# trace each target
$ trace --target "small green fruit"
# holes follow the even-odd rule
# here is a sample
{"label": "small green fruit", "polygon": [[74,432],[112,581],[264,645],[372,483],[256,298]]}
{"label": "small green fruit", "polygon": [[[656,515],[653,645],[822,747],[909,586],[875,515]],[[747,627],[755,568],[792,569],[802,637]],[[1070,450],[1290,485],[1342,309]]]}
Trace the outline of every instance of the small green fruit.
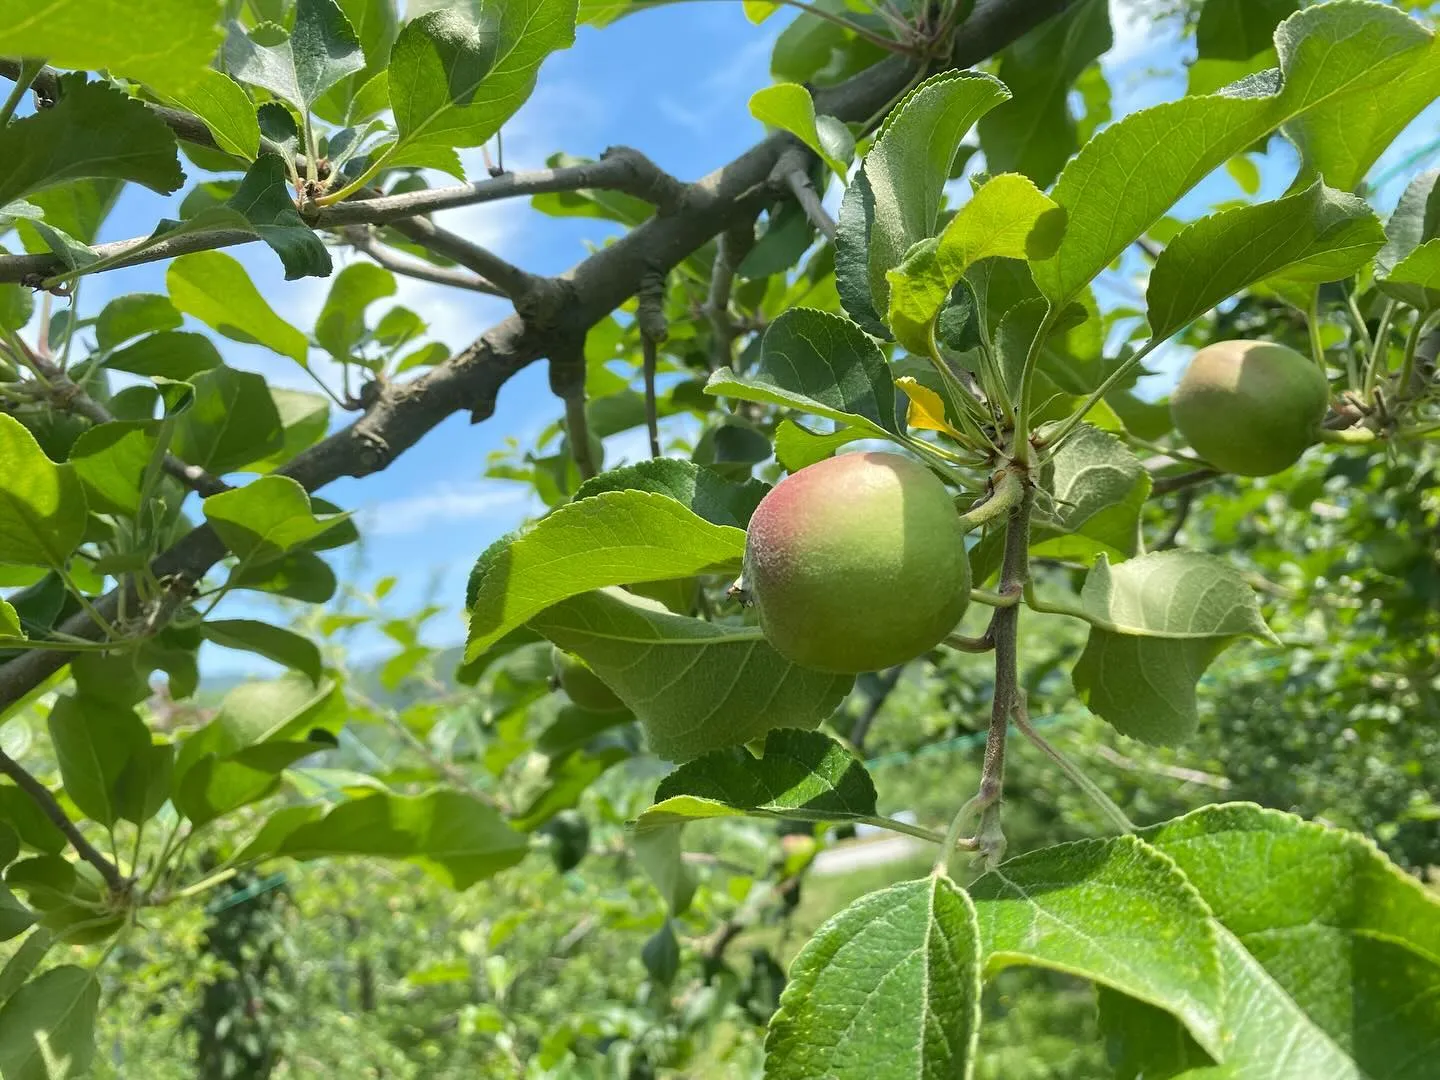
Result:
{"label": "small green fruit", "polygon": [[959,517],[949,491],[928,469],[906,457],[887,453],[851,453],[817,463],[788,476],[761,501],[749,524],[743,579],[767,639],[786,659],[816,670],[848,674],[880,669],[910,660],[939,643],[957,625],[969,600],[970,574]]}
{"label": "small green fruit", "polygon": [[1195,353],[1170,401],[1174,423],[1195,451],[1220,470],[1246,476],[1268,476],[1288,469],[1315,440],[1330,397],[1328,380],[1310,359],[1283,345],[1259,341],[1232,340],[1211,345]]}
{"label": "small green fruit", "polygon": [[627,707],[584,661],[555,647],[552,656],[555,674],[560,687],[576,706],[595,712],[614,712]]}

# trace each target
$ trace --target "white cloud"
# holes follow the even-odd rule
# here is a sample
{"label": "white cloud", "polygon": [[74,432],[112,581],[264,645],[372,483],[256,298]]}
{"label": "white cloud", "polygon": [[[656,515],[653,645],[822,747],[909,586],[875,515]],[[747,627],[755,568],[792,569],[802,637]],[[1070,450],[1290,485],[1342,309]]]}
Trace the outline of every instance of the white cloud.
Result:
{"label": "white cloud", "polygon": [[519,523],[522,519],[543,509],[532,491],[518,485],[492,481],[440,482],[417,494],[376,504],[362,510],[359,516],[362,532],[375,536],[403,536],[422,532],[435,526],[494,515],[503,518],[506,524],[500,531]]}

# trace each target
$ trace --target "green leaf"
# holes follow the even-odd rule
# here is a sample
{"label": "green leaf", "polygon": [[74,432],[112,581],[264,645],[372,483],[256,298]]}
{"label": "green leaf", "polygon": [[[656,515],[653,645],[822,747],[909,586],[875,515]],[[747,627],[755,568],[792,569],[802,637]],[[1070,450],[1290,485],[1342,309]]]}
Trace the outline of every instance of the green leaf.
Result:
{"label": "green leaf", "polygon": [[297,107],[303,115],[309,113],[313,104],[327,90],[345,76],[360,70],[366,65],[364,55],[349,21],[334,0],[296,0],[294,24],[289,35],[276,44],[260,45],[237,23],[232,22],[225,44],[224,55],[226,67],[239,80],[265,89]]}
{"label": "green leaf", "polygon": [[[0,639],[23,639],[27,637],[21,625],[18,613],[12,604],[5,600],[0,600]],[[0,860],[1,865],[4,860]]]}
{"label": "green leaf", "polygon": [[848,313],[870,331],[878,321],[874,314],[888,310],[889,288],[885,273],[897,266],[915,243],[933,235],[954,156],[963,137],[981,116],[1009,97],[1009,91],[995,77],[976,71],[949,71],[931,77],[906,96],[889,114],[862,166],[863,184],[857,181],[847,189],[842,207],[836,254],[837,286]]}
{"label": "green leaf", "polygon": [[279,417],[263,376],[222,366],[201,373],[193,378],[194,398],[190,407],[177,418],[172,449],[183,461],[215,473],[224,473],[236,470],[282,446],[284,436]]}
{"label": "green leaf", "polygon": [[841,447],[851,442],[867,437],[865,431],[850,427],[841,427],[830,433],[813,432],[802,425],[784,418],[777,426],[774,438],[774,448],[776,459],[787,472],[793,472],[830,457]]}
{"label": "green leaf", "polygon": [[[1227,988],[1223,1018],[1222,1076],[1262,1075],[1287,1080],[1324,1076],[1340,1079],[1421,1076],[1440,1044],[1440,905],[1420,884],[1397,869],[1366,839],[1246,803],[1208,807],[1140,833],[1147,842],[1174,860],[1215,915]],[[1143,1070],[1173,1064],[1185,1037],[1163,1013],[1138,1017],[1147,1027],[1138,1031],[1123,1002],[1103,993],[1101,1018],[1111,1044],[1124,1051],[1131,1066]],[[1204,1068],[1144,1075],[1213,1076]],[[1179,1051],[1182,1064],[1198,1064],[1196,1053]]]}
{"label": "green leaf", "polygon": [[0,25],[5,26],[5,50],[12,55],[43,57],[59,67],[95,70],[104,69],[145,83],[160,92],[171,92],[197,83],[210,63],[222,38],[218,26],[222,6],[220,0],[155,0],[140,6],[125,0],[55,0],[40,8],[24,0],[0,0]]}
{"label": "green leaf", "polygon": [[178,309],[197,318],[227,337],[240,342],[262,345],[281,355],[292,358],[303,367],[307,366],[308,345],[304,334],[278,316],[260,294],[239,262],[231,256],[214,250],[189,254],[176,259],[167,270],[166,280],[171,299]]}
{"label": "green leaf", "polygon": [[1425,242],[1440,237],[1440,170],[1430,170],[1419,175],[1408,185],[1386,226],[1387,242],[1376,257],[1377,275],[1383,278],[1404,258]]}
{"label": "green leaf", "polygon": [[385,70],[398,29],[395,5],[389,0],[339,0],[340,6],[350,23],[361,46],[366,64],[361,71],[344,78],[322,96],[313,106],[314,114],[335,124],[357,123],[384,109],[388,102],[383,86],[379,90],[378,100],[372,111],[368,105],[366,88],[374,79],[384,82]]}
{"label": "green leaf", "polygon": [[204,621],[199,628],[201,635],[207,640],[227,648],[251,652],[307,675],[312,681],[318,683],[322,675],[323,664],[319,647],[308,638],[291,630],[255,620],[231,619]]}
{"label": "green leaf", "polygon": [[1384,292],[1426,313],[1440,307],[1440,239],[1430,240],[1416,248],[1392,267],[1384,278],[1377,281],[1379,288]]}
{"label": "green leaf", "polygon": [[1283,130],[1302,153],[1301,179],[1318,176],[1335,188],[1357,191],[1375,162],[1404,130],[1440,93],[1440,40],[1430,33],[1428,48],[1407,55],[1405,67],[1394,77],[1356,86],[1341,99],[1323,103],[1288,122]]}
{"label": "green leaf", "polygon": [[1112,568],[1103,553],[1088,574],[1081,596],[1082,608],[1092,625],[1087,644],[1072,673],[1075,689],[1087,706],[1122,733],[1150,743],[1174,744],[1186,739],[1196,728],[1195,684],[1213,659],[1234,641],[1247,636],[1271,643],[1279,643],[1262,618],[1256,597],[1241,575],[1217,558],[1194,552],[1174,550],[1142,555]]}
{"label": "green leaf", "polygon": [[1138,111],[1098,133],[1064,168],[1052,196],[1070,214],[1064,239],[1053,258],[1031,265],[1037,285],[1054,306],[1064,304],[1206,175],[1277,127],[1321,106],[1343,107],[1353,93],[1367,94],[1403,73],[1429,45],[1430,37],[1418,24],[1390,6],[1360,0],[1339,0],[1306,8],[1288,19],[1275,31],[1282,73],[1278,91],[1273,75],[1259,75],[1217,94],[1189,97]]}
{"label": "green leaf", "polygon": [[[77,180],[47,188],[28,196],[26,202],[40,210],[46,223],[61,230],[83,244],[95,243],[100,226],[113,208],[124,185],[121,179],[103,178]],[[45,246],[36,247],[31,244],[23,218],[18,228],[29,250],[47,250]]]}
{"label": "green leaf", "polygon": [[1146,297],[1152,336],[1165,339],[1233,294],[1265,278],[1276,277],[1312,285],[1344,279],[1363,267],[1385,243],[1385,231],[1364,200],[1316,182],[1308,188],[1275,201],[1238,207],[1205,217],[1183,228],[1162,251],[1151,272]]}
{"label": "green leaf", "polygon": [[356,262],[347,266],[336,275],[315,325],[314,334],[316,341],[338,360],[349,361],[356,345],[365,334],[365,317],[367,306],[382,298],[396,293],[396,282],[392,273],[371,262]]}
{"label": "green leaf", "polygon": [[94,1028],[101,987],[92,972],[69,964],[51,968],[21,987],[0,1009],[0,1076],[7,1080],[63,1080],[86,1073],[94,1055]]}
{"label": "green leaf", "polygon": [[[1151,476],[1133,452],[1119,438],[1083,424],[1073,432],[1042,471],[1040,489],[1044,493],[1031,527],[1031,552],[1039,556],[1070,560],[1088,559],[1103,553],[1119,560],[1134,556],[1139,549],[1141,516],[1151,489]],[[990,530],[970,551],[972,575],[976,582],[985,582],[999,569],[1003,548],[1003,530]]]}
{"label": "green leaf", "polygon": [[775,319],[762,338],[759,366],[753,375],[739,376],[724,368],[711,374],[705,393],[793,408],[857,427],[876,437],[891,438],[900,431],[896,413],[896,393],[883,352],[860,328],[846,318],[816,309],[792,308]]}
{"label": "green leaf", "polygon": [[417,797],[378,793],[342,803],[320,820],[296,827],[282,842],[277,853],[302,860],[350,855],[402,858],[420,865],[453,888],[463,889],[521,861],[529,849],[527,836],[512,829],[492,806],[472,796],[453,791],[441,790]]}
{"label": "green leaf", "polygon": [[[0,885],[0,942],[8,941],[22,933],[36,922],[38,916],[27,907],[5,886]],[[0,996],[0,1003],[5,1000]]]}
{"label": "green leaf", "polygon": [[83,487],[71,464],[55,464],[46,456],[28,429],[12,416],[0,412],[0,474],[6,478],[0,489],[0,563],[63,567],[74,549],[79,545],[86,529],[87,509]]}
{"label": "green leaf", "polygon": [[315,516],[308,493],[298,482],[286,476],[270,475],[261,477],[244,486],[208,497],[201,503],[207,521],[227,547],[245,563],[256,564],[270,562],[316,539],[323,533],[341,523],[348,515]]}
{"label": "green leaf", "polygon": [[[241,215],[251,228],[281,258],[287,281],[307,276],[326,277],[332,272],[332,261],[328,250],[317,234],[301,218],[288,188],[286,165],[279,155],[267,153],[260,156],[247,172],[235,194],[227,201],[225,209]],[[260,343],[276,348],[267,339]],[[211,211],[211,220],[219,214]],[[199,317],[205,319],[204,315],[191,311]],[[304,364],[303,355],[298,361]]]}
{"label": "green leaf", "polygon": [[143,421],[100,424],[81,433],[72,446],[69,459],[84,489],[89,508],[96,511],[133,515],[139,513],[142,490],[142,479],[152,459],[155,446],[152,422]]}
{"label": "green leaf", "polygon": [[712,817],[751,816],[823,822],[873,819],[876,814],[876,794],[873,782],[862,762],[839,742],[820,732],[778,728],[767,734],[762,757],[757,758],[741,746],[712,751],[683,765],[662,780],[656,792],[654,805],[644,811],[634,823],[637,831]]}
{"label": "green leaf", "polygon": [[222,366],[222,359],[211,341],[203,334],[165,330],[147,336],[112,354],[104,361],[105,367],[149,377],[160,377],[180,381],[189,381],[202,372]]}
{"label": "green leaf", "polygon": [[996,75],[1014,96],[980,119],[978,132],[987,167],[991,173],[1016,172],[1024,174],[1041,187],[1048,187],[1079,145],[1075,121],[1070,112],[1068,98],[1081,74],[1113,45],[1107,0],[1086,0],[1045,21],[999,53]]}
{"label": "green leaf", "polygon": [[176,748],[170,743],[150,743],[147,737],[147,745],[132,756],[118,778],[115,789],[115,808],[120,817],[137,825],[152,819],[170,799]]}
{"label": "green leaf", "polygon": [[813,100],[807,88],[795,83],[781,83],[756,91],[749,101],[750,114],[762,123],[791,133],[820,157],[844,182],[855,147],[854,138],[844,124],[832,117],[822,116],[817,118]]}
{"label": "green leaf", "polygon": [[49,819],[29,795],[11,783],[0,783],[0,819],[6,822],[20,837],[27,846],[48,854],[55,854],[65,849],[67,841],[64,835]]}
{"label": "green leaf", "polygon": [[[310,551],[301,550],[293,552],[276,562],[253,565],[240,565],[233,569],[227,583],[231,587],[257,590],[314,604],[325,604],[335,594],[338,584],[335,572],[324,559]],[[335,532],[342,531],[344,527],[340,526]]]}
{"label": "green leaf", "polygon": [[637,490],[603,492],[562,507],[527,530],[493,543],[481,556],[471,574],[466,607],[472,612],[466,656],[469,661],[551,604],[603,586],[688,577],[701,572],[737,571],[746,539],[741,529],[712,524],[672,497]]}
{"label": "green leaf", "polygon": [[148,730],[134,710],[93,698],[64,695],[57,700],[48,717],[48,727],[66,793],[86,816],[107,827],[113,826],[119,815],[117,807],[118,781],[133,757],[146,752],[151,742]]}
{"label": "green leaf", "polygon": [[[184,178],[178,162],[174,137],[165,123],[140,102],[101,82],[84,83],[81,75],[62,77],[62,95],[53,107],[13,121],[0,131],[0,159],[6,162],[6,170],[0,174],[0,207],[33,192],[78,178],[111,178],[134,181],[164,195],[179,188]],[[6,27],[6,48],[12,47],[10,24]]]}
{"label": "green leaf", "polygon": [[694,876],[684,861],[680,844],[681,827],[672,825],[631,832],[630,841],[637,860],[660,894],[672,915],[681,915],[688,909],[696,888]]}
{"label": "green leaf", "polygon": [[974,263],[993,256],[1021,259],[1042,258],[1053,252],[1063,233],[1065,214],[1026,177],[1011,173],[990,178],[959,210],[934,241],[922,241],[909,251],[899,266],[886,273],[890,288],[889,325],[897,340],[911,353],[927,358],[931,353],[935,323],[954,289]]}
{"label": "green leaf", "polygon": [[638,490],[664,495],[681,503],[705,520],[715,525],[745,528],[756,506],[770,489],[768,485],[752,479],[739,483],[727,480],[711,470],[690,461],[672,458],[646,459],[633,465],[605,472],[583,483],[573,496],[576,502],[607,491]]}
{"label": "green leaf", "polygon": [[168,331],[178,329],[182,324],[182,317],[167,297],[159,294],[135,293],[117,297],[106,304],[97,319],[95,330],[97,343],[101,349],[109,350],[130,340],[153,331]]}
{"label": "green leaf", "polygon": [[282,771],[296,761],[334,745],[335,735],[345,720],[344,700],[330,681],[315,685],[309,678],[296,674],[269,681],[244,683],[227,693],[215,718],[181,744],[174,766],[174,800],[176,808],[198,826],[227,812],[268,796],[278,788]]}
{"label": "green leaf", "polygon": [[667,918],[660,929],[646,941],[641,952],[642,961],[651,980],[661,986],[668,986],[672,984],[678,971],[680,963],[680,955],[679,946],[671,920]]}
{"label": "green leaf", "polygon": [[674,615],[660,605],[611,589],[571,597],[533,616],[529,625],[560,647],[581,657],[643,723],[652,752],[670,761],[685,761],[709,751],[744,744],[780,727],[813,728],[834,711],[854,681],[851,677],[825,674],[798,667],[774,652],[757,628],[725,625]]}
{"label": "green leaf", "polygon": [[1224,998],[1217,933],[1204,901],[1170,860],[1133,836],[1067,843],[1027,853],[978,878],[970,887],[980,931],[986,978],[1014,965],[1037,965],[1089,979],[1178,1016],[1199,1043],[1218,1052],[1222,1042],[1221,1018]]}
{"label": "green leaf", "polygon": [[183,90],[165,95],[167,100],[204,121],[220,150],[248,161],[254,160],[258,154],[260,134],[254,105],[241,87],[225,73],[206,68],[197,82]]}
{"label": "green leaf", "polygon": [[322,439],[329,429],[330,403],[328,398],[321,394],[271,386],[270,393],[283,429],[283,444],[278,450],[264,458],[248,463],[248,468],[261,473],[274,471]]}
{"label": "green leaf", "polygon": [[387,164],[432,167],[463,177],[454,148],[476,146],[490,139],[531,94],[540,65],[552,51],[569,47],[574,39],[577,0],[486,0],[479,5],[477,21],[453,9],[434,10],[414,19],[401,30],[392,51],[388,70],[389,92],[399,138],[385,158]]}
{"label": "green leaf", "polygon": [[822,1076],[840,1080],[871,1080],[875,1077],[938,1080],[970,1075],[980,1023],[979,934],[970,898],[946,877],[936,874],[920,880],[904,882],[866,895],[824,923],[797,955],[766,1037],[765,1080],[810,1080]]}

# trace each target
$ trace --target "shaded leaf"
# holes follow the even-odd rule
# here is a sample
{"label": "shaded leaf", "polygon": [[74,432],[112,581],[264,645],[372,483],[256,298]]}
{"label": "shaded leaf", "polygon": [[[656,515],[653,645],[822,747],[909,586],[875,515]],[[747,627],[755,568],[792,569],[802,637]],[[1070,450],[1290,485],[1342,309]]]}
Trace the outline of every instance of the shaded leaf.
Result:
{"label": "shaded leaf", "polygon": [[[166,124],[140,102],[101,82],[84,83],[84,75],[62,76],[60,98],[53,107],[16,120],[0,130],[0,157],[7,165],[0,177],[0,207],[33,192],[74,179],[107,177],[136,182],[164,195],[178,189],[184,178],[177,159],[175,139]],[[6,48],[12,48],[14,23],[0,13],[0,21],[6,24]],[[44,18],[40,13],[31,11],[24,21]]]}
{"label": "shaded leaf", "polygon": [[0,1008],[0,1075],[6,1080],[61,1080],[86,1073],[94,1054],[94,1028],[101,987],[92,972],[69,964],[51,968],[18,989]]}
{"label": "shaded leaf", "polygon": [[322,657],[318,646],[308,638],[291,630],[255,620],[239,619],[209,620],[200,624],[199,630],[205,639],[223,647],[251,652],[307,675],[311,680],[318,683],[322,673]]}
{"label": "shaded leaf", "polygon": [[299,825],[282,840],[276,853],[302,860],[351,855],[398,858],[417,863],[454,888],[463,889],[519,862],[528,851],[528,838],[509,827],[493,807],[472,796],[453,791],[441,790],[417,797],[378,793],[342,803],[320,820]]}
{"label": "shaded leaf", "polygon": [[1189,736],[1197,724],[1195,685],[1214,657],[1235,641],[1246,636],[1273,643],[1277,641],[1261,616],[1255,595],[1240,574],[1215,557],[1193,552],[1174,550],[1142,555],[1112,568],[1103,553],[1088,574],[1080,599],[1086,616],[1094,621],[1087,644],[1072,673],[1076,691],[1088,707],[1122,733],[1152,743],[1174,744]]}
{"label": "shaded leaf", "polygon": [[188,463],[215,473],[234,471],[276,450],[284,441],[279,416],[262,375],[221,366],[200,373],[193,378],[194,396],[191,406],[177,418],[172,446],[175,454]]}
{"label": "shaded leaf", "polygon": [[848,319],[816,309],[792,308],[774,320],[762,338],[760,364],[754,375],[738,376],[726,369],[715,370],[706,385],[705,393],[794,408],[860,428],[878,437],[890,437],[899,432],[895,404],[896,394],[885,359],[878,345]]}
{"label": "shaded leaf", "polygon": [[294,24],[288,36],[272,44],[260,44],[237,23],[232,22],[224,51],[226,67],[238,80],[266,89],[306,113],[325,91],[347,75],[361,70],[365,65],[365,58],[350,23],[334,0],[296,0]]}
{"label": "shaded leaf", "polygon": [[611,470],[584,482],[576,492],[574,501],[579,501],[606,491],[641,490],[667,496],[681,503],[705,520],[715,525],[745,528],[754,509],[769,490],[769,486],[757,480],[731,481],[694,462],[671,458],[658,458]]}
{"label": "shaded leaf", "polygon": [[643,723],[653,752],[667,760],[685,761],[711,750],[741,745],[780,727],[813,728],[833,711],[853,684],[853,678],[814,672],[794,665],[774,651],[757,628],[722,625],[672,614],[661,606],[613,589],[573,596],[531,617],[530,625],[560,647],[581,657]]}
{"label": "shaded leaf", "polygon": [[1278,200],[1221,211],[1190,224],[1171,239],[1154,263],[1146,293],[1148,316],[1154,337],[1166,338],[1225,299],[1260,280],[1274,276],[1310,285],[1346,278],[1367,263],[1386,241],[1383,227],[1363,200],[1319,184]]}
{"label": "shaded leaf", "polygon": [[1059,16],[1047,20],[999,53],[996,75],[1014,96],[979,119],[978,134],[990,173],[1016,172],[1024,174],[1041,187],[1050,185],[1079,144],[1075,122],[1067,101],[1083,71],[1113,46],[1108,0],[1087,0],[1066,8]]}
{"label": "shaded leaf", "polygon": [[119,816],[117,792],[121,777],[132,758],[147,751],[151,742],[148,729],[134,710],[93,698],[64,695],[57,700],[50,713],[47,723],[66,793],[86,816],[107,827],[112,827]]}
{"label": "shaded leaf", "polygon": [[653,804],[635,822],[638,830],[715,817],[741,815],[826,822],[869,819],[876,815],[876,788],[862,762],[840,743],[820,732],[777,728],[766,735],[763,754],[758,759],[742,746],[712,751],[683,765],[660,782]]}

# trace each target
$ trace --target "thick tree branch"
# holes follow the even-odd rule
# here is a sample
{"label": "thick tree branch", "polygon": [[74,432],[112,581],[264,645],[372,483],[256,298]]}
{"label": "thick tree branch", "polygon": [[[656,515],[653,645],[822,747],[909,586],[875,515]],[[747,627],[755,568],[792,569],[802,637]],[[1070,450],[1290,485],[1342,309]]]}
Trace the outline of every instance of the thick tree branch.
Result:
{"label": "thick tree branch", "polygon": [[[492,416],[500,388],[518,371],[582,333],[634,295],[647,272],[671,270],[711,238],[740,221],[753,220],[762,206],[770,176],[782,152],[792,145],[789,135],[771,135],[722,168],[685,189],[674,212],[658,214],[555,279],[564,302],[553,307],[550,319],[525,318],[518,312],[499,322],[467,349],[413,381],[387,387],[357,421],[297,456],[280,471],[312,491],[344,476],[360,477],[379,471],[452,413],[464,409],[478,422]],[[1066,6],[1065,0],[981,0],[957,36],[952,63],[965,67],[989,56]],[[869,117],[900,93],[915,73],[911,60],[894,56],[816,96],[817,111],[855,122]],[[151,568],[159,578],[179,573],[197,580],[227,552],[208,525],[193,530],[155,560]],[[69,662],[68,652],[29,650],[0,668],[0,711],[11,705]],[[83,612],[61,625],[62,632],[93,641],[100,629]],[[102,617],[114,618],[120,593],[113,591],[94,602]],[[0,281],[20,280],[9,261],[0,260]]]}
{"label": "thick tree branch", "polygon": [[128,889],[128,883],[115,865],[92,845],[86,839],[46,787],[12,758],[0,750],[0,773],[10,778],[38,807],[44,814],[65,836],[76,853],[99,872],[112,892],[120,896]]}

